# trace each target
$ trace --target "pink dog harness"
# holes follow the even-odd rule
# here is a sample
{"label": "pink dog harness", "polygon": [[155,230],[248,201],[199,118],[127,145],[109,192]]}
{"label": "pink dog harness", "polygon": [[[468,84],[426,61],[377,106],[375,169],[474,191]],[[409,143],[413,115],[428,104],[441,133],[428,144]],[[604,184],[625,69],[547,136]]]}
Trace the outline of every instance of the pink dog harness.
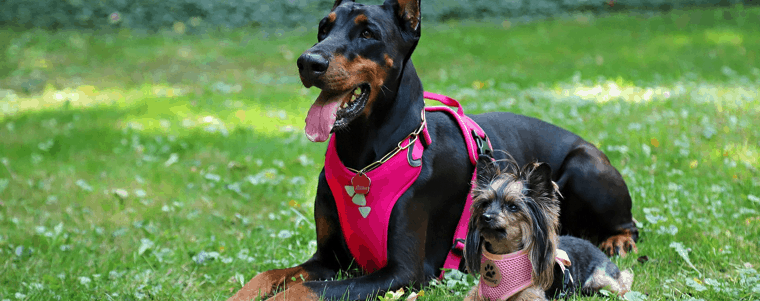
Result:
{"label": "pink dog harness", "polygon": [[[469,156],[472,164],[476,165],[479,154],[490,152],[491,145],[483,130],[471,119],[464,115],[463,109],[457,101],[446,96],[432,93],[424,92],[425,98],[439,101],[445,105],[458,108],[456,112],[448,107],[428,107],[424,109],[421,130],[418,134],[412,133],[398,145],[400,149],[380,166],[365,173],[355,173],[344,166],[337,154],[334,135],[330,138],[325,159],[325,175],[331,191],[335,199],[342,231],[349,250],[360,267],[366,272],[371,273],[387,265],[387,246],[389,221],[392,209],[400,196],[413,184],[420,174],[424,148],[432,143],[424,117],[425,112],[436,111],[443,111],[455,117],[465,139]],[[443,269],[458,269],[466,235],[472,196],[468,194],[463,212],[461,216],[452,242],[453,246],[444,263]],[[421,142],[420,134],[425,141],[425,145]],[[472,178],[474,183],[476,175],[475,171]]]}
{"label": "pink dog harness", "polygon": [[[483,248],[481,259],[480,280],[478,290],[479,297],[490,300],[499,301],[506,300],[515,294],[529,287],[532,283],[532,271],[533,267],[529,258],[529,254],[524,250],[512,253],[501,255],[492,254],[488,252]],[[561,250],[557,250],[556,261],[560,266],[564,273],[565,267],[572,265],[565,251]]]}

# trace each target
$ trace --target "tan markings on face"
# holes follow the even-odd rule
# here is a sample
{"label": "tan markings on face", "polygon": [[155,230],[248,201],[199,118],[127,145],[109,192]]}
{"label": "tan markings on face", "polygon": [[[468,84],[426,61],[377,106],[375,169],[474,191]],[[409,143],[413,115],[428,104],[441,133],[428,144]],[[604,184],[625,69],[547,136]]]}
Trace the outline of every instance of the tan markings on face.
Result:
{"label": "tan markings on face", "polygon": [[366,15],[362,14],[361,14],[357,16],[354,21],[357,25],[368,22],[368,19]]}
{"label": "tan markings on face", "polygon": [[518,251],[526,246],[532,236],[532,226],[529,217],[521,212],[505,212],[507,223],[509,226],[508,231],[508,238],[510,245],[511,252]]}
{"label": "tan markings on face", "polygon": [[[493,236],[486,234],[483,235],[484,240],[490,243],[490,247],[489,252],[496,254],[505,254],[518,251],[527,244],[532,232],[532,226],[529,217],[521,212],[511,212],[505,209],[500,211],[496,220],[498,225],[503,226],[506,231],[506,237]],[[492,189],[483,189],[477,202],[482,202],[497,201],[504,205],[511,204],[515,204],[520,205],[524,198],[521,193],[523,185],[520,181],[513,181],[513,175],[509,174],[503,174],[489,184]],[[506,198],[497,200],[497,194],[493,192],[499,189],[506,189],[501,194]],[[485,210],[485,206],[478,206],[481,210]],[[475,214],[483,215],[483,211]]]}
{"label": "tan markings on face", "polygon": [[332,60],[330,62],[328,68],[322,76],[322,79],[325,84],[323,90],[328,91],[341,92],[352,89],[353,75],[346,70],[347,60],[343,55],[334,55]]}
{"label": "tan markings on face", "polygon": [[392,60],[388,54],[385,54],[384,57],[387,69],[388,68],[392,68],[393,66],[394,61]]}
{"label": "tan markings on face", "polygon": [[376,62],[358,55],[353,61],[351,61],[347,67],[348,72],[356,78],[356,85],[363,83],[368,83],[371,87],[367,102],[364,109],[365,116],[370,116],[372,105],[383,86],[388,70]]}
{"label": "tan markings on face", "polygon": [[[353,90],[361,84],[366,83],[370,85],[371,89],[364,111],[367,116],[371,113],[371,107],[381,89],[388,72],[388,68],[362,56],[358,56],[350,61],[343,55],[334,54],[328,68],[323,76],[325,85],[322,91],[332,91],[338,93]],[[351,98],[347,98],[343,101],[347,101]]]}
{"label": "tan markings on face", "polygon": [[331,23],[335,21],[337,17],[337,14],[334,12],[332,12],[328,14],[328,22],[332,22]]}

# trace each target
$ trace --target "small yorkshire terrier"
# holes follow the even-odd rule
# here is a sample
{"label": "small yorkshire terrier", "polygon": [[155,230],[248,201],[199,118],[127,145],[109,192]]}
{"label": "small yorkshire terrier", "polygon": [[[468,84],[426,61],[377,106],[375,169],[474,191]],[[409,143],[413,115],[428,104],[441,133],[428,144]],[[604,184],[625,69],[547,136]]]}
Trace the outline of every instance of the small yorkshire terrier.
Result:
{"label": "small yorkshire terrier", "polygon": [[489,156],[480,156],[477,166],[477,184],[474,190],[469,229],[465,244],[465,262],[470,273],[480,273],[480,283],[472,289],[465,300],[469,301],[490,300],[544,300],[563,297],[578,293],[589,295],[603,288],[621,295],[630,290],[634,275],[630,270],[622,271],[597,248],[588,241],[578,238],[558,235],[560,207],[558,186],[551,179],[551,167],[544,163],[530,163],[519,169],[515,161],[506,161],[509,167],[503,171]]}

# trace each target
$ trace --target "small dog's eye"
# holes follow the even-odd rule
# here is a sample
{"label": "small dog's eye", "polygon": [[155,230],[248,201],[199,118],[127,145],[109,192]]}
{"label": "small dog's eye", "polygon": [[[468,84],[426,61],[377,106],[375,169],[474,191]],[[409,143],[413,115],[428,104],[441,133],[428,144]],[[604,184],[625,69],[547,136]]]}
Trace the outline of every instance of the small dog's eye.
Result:
{"label": "small dog's eye", "polygon": [[367,39],[371,39],[372,37],[372,33],[370,31],[365,29],[366,30],[362,31],[361,36],[362,38]]}
{"label": "small dog's eye", "polygon": [[509,204],[507,207],[508,210],[512,212],[514,212],[518,211],[518,206],[514,204]]}

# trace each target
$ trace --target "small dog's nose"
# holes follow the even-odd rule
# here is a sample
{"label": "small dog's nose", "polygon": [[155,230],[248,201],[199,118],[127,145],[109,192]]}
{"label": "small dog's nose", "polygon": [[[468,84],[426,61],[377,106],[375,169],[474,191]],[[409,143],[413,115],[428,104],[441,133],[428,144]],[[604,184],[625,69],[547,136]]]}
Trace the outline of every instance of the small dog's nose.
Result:
{"label": "small dog's nose", "polygon": [[493,219],[493,215],[489,214],[490,213],[486,213],[484,214],[483,215],[484,221],[487,222],[491,222]]}
{"label": "small dog's nose", "polygon": [[329,66],[329,62],[327,58],[323,55],[319,53],[307,51],[300,56],[297,61],[297,65],[300,73],[304,76],[312,76],[319,75],[325,72]]}

